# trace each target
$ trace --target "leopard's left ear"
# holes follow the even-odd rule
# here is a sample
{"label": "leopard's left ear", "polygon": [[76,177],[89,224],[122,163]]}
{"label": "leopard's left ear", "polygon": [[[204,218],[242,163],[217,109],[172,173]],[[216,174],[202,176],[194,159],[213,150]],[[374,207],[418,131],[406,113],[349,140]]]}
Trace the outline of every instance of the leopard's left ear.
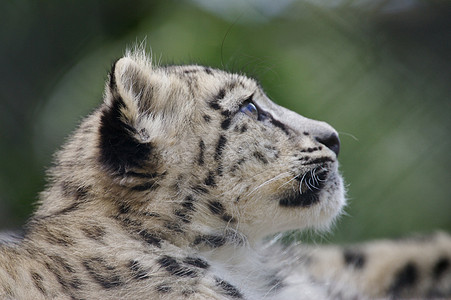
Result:
{"label": "leopard's left ear", "polygon": [[154,88],[155,83],[151,84],[151,79],[152,67],[149,59],[129,55],[120,59],[114,63],[110,73],[105,92],[105,102],[108,106],[115,105],[115,101],[122,101],[124,117],[130,118],[130,121],[138,116],[141,111],[146,110],[148,113],[151,102],[152,96],[151,92]]}
{"label": "leopard's left ear", "polygon": [[117,61],[113,66],[106,86],[104,98],[104,105],[101,112],[101,119],[99,133],[100,162],[110,171],[117,174],[124,173],[131,169],[142,166],[147,161],[154,151],[153,143],[158,137],[164,135],[161,131],[161,126],[155,118],[151,108],[152,96],[152,91],[157,84],[151,82],[151,67],[148,60],[138,61],[132,57],[127,56]]}

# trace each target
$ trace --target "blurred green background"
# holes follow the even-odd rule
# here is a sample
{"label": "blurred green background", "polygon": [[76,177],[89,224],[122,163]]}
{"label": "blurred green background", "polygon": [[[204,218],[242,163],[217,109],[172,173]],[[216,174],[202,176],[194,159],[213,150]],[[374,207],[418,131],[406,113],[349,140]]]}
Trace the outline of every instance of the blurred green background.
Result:
{"label": "blurred green background", "polygon": [[100,103],[105,79],[111,63],[122,55],[126,47],[146,39],[153,52],[153,59],[160,63],[199,63],[234,71],[241,71],[260,80],[267,93],[274,101],[308,117],[327,121],[339,131],[342,140],[341,169],[347,181],[349,204],[346,215],[339,221],[331,234],[322,238],[328,241],[349,242],[382,237],[395,237],[414,232],[427,232],[439,229],[451,231],[451,159],[450,155],[451,103],[451,2],[426,0],[320,1],[271,0],[225,1],[221,0],[155,1],[8,0],[0,2],[0,209],[0,229],[13,229],[22,225],[31,213],[38,193],[45,185],[45,169],[51,165],[52,154],[86,114]]}

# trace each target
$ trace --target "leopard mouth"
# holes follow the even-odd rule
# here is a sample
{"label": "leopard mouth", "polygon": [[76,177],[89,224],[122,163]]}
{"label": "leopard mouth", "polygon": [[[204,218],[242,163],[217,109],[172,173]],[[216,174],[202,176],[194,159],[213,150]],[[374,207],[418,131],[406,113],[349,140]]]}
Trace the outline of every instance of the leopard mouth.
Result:
{"label": "leopard mouth", "polygon": [[301,175],[299,175],[295,178],[299,181],[299,188],[294,190],[291,194],[279,200],[279,205],[286,207],[308,207],[313,205],[317,203],[320,199],[319,195],[324,187],[327,180],[330,171],[322,167],[317,167]]}

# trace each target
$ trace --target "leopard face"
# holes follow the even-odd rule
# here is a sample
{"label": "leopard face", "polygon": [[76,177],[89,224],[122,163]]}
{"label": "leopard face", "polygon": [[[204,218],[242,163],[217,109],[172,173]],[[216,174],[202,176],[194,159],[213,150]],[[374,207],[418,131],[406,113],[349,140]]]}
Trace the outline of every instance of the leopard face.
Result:
{"label": "leopard face", "polygon": [[250,239],[259,239],[269,234],[291,229],[327,226],[340,212],[345,203],[344,191],[337,160],[340,145],[336,131],[326,123],[308,119],[272,102],[254,80],[244,76],[200,66],[173,66],[156,68],[136,57],[130,56],[117,61],[111,74],[105,97],[105,104],[102,110],[98,159],[109,176],[116,177],[115,182],[128,187],[143,206],[139,209],[160,215],[162,219],[169,220],[175,217],[178,221],[172,227],[184,232],[183,228],[190,227],[191,231],[196,231],[196,224],[202,224],[204,233],[223,231],[227,229],[243,235]]}

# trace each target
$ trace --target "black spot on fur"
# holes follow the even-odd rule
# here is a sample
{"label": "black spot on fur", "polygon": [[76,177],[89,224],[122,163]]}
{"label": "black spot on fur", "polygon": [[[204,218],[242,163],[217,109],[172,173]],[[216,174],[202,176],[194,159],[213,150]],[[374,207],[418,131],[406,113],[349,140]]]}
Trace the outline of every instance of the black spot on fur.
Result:
{"label": "black spot on fur", "polygon": [[139,232],[140,237],[147,243],[156,247],[161,248],[161,239],[154,234],[151,233],[145,230],[143,230]]}
{"label": "black spot on fur", "polygon": [[229,118],[224,119],[221,124],[221,128],[224,130],[226,130],[230,127],[232,118],[231,117],[227,117]]}
{"label": "black spot on fur", "polygon": [[75,273],[75,269],[63,258],[59,256],[53,255],[51,256],[49,256],[49,257],[55,265],[61,267],[61,269],[68,273]]}
{"label": "black spot on fur", "polygon": [[133,278],[135,279],[142,280],[150,278],[149,274],[148,276],[148,271],[143,269],[142,265],[136,260],[131,260],[128,266],[131,271],[132,275]]}
{"label": "black spot on fur", "polygon": [[235,176],[235,173],[239,167],[240,166],[236,164],[234,165],[230,168],[230,174],[231,176]]}
{"label": "black spot on fur", "polygon": [[61,185],[64,197],[74,198],[76,200],[84,200],[86,199],[89,192],[89,188],[81,186],[76,186],[72,183],[70,182],[64,181]]}
{"label": "black spot on fur", "polygon": [[175,258],[165,255],[157,260],[157,263],[172,275],[180,277],[195,277],[198,275],[196,271],[180,264]]}
{"label": "black spot on fur", "polygon": [[214,186],[212,187],[216,186],[215,177],[215,173],[211,171],[209,171],[208,175],[204,182],[205,184],[209,186]]}
{"label": "black spot on fur", "polygon": [[124,203],[120,203],[118,207],[120,215],[121,214],[126,214],[130,213],[130,207],[129,205]]}
{"label": "black spot on fur", "polygon": [[137,185],[131,187],[131,190],[136,191],[153,191],[160,187],[159,186],[155,181],[151,181],[143,184]]}
{"label": "black spot on fur", "polygon": [[188,195],[182,203],[182,207],[188,210],[194,211],[195,210],[193,202],[194,202],[194,198],[190,195]]}
{"label": "black spot on fur", "polygon": [[107,289],[115,288],[124,284],[121,279],[119,272],[116,268],[108,264],[106,261],[99,257],[87,259],[83,262],[83,265],[88,272],[91,277],[100,285],[104,288]]}
{"label": "black spot on fur", "polygon": [[217,100],[222,100],[224,98],[225,94],[225,90],[223,87],[218,93],[215,98]]}
{"label": "black spot on fur", "polygon": [[240,158],[237,162],[238,165],[242,165],[246,160],[246,158],[242,157],[244,158]]}
{"label": "black spot on fur", "polygon": [[124,217],[119,215],[117,219],[121,222],[120,223],[124,228],[124,229],[128,230],[131,228],[139,228],[142,226],[142,222],[134,218]]}
{"label": "black spot on fur", "polygon": [[50,261],[45,262],[46,267],[55,277],[58,282],[63,288],[66,292],[70,293],[70,290],[76,289],[80,289],[82,284],[80,280],[75,276],[75,269],[64,259],[58,256],[49,256]]}
{"label": "black spot on fur", "polygon": [[75,201],[66,207],[53,214],[56,215],[63,215],[68,214],[75,211],[79,209],[83,202],[87,201],[89,191],[89,187],[76,186],[72,183],[66,181],[61,184],[61,188],[63,196]]}
{"label": "black spot on fur", "polygon": [[225,95],[225,90],[223,87],[218,93],[213,99],[213,100],[209,102],[209,106],[215,110],[220,110],[221,108],[220,104],[219,106],[219,101],[223,99]]}
{"label": "black spot on fur", "polygon": [[232,223],[236,223],[236,219],[231,216],[232,215],[227,214],[223,214],[221,217],[223,221],[224,220],[225,222]]}
{"label": "black spot on fur", "polygon": [[222,162],[218,162],[218,166],[216,170],[216,172],[218,176],[222,176],[223,174],[223,167]]}
{"label": "black spot on fur", "polygon": [[54,214],[57,215],[63,215],[68,214],[74,211],[78,210],[81,204],[80,202],[73,202],[73,203],[59,211]]}
{"label": "black spot on fur", "polygon": [[205,121],[205,122],[209,123],[211,121],[211,117],[207,115],[203,115],[203,117]]}
{"label": "black spot on fur", "polygon": [[207,204],[207,205],[209,209],[213,214],[220,215],[222,220],[233,223],[237,221],[233,218],[233,217],[226,213],[226,212],[223,206],[220,202],[216,201],[209,201]]}
{"label": "black spot on fur", "polygon": [[91,239],[98,241],[102,239],[106,233],[105,227],[104,229],[103,227],[96,225],[92,225],[90,226],[86,226],[82,228],[81,229],[85,236]]}
{"label": "black spot on fur", "polygon": [[232,112],[228,110],[225,110],[221,112],[221,115],[225,117],[226,118],[228,118],[232,116]]}
{"label": "black spot on fur", "polygon": [[172,289],[169,285],[161,284],[163,285],[159,285],[156,287],[156,291],[160,293],[169,293]]}
{"label": "black spot on fur", "polygon": [[164,223],[164,227],[171,231],[178,232],[178,233],[182,233],[184,232],[180,224],[176,222],[174,222],[168,221]]}
{"label": "black spot on fur", "polygon": [[210,102],[209,105],[209,106],[215,110],[220,110],[221,108],[217,101],[218,100],[214,100]]}
{"label": "black spot on fur", "polygon": [[206,67],[204,69],[205,73],[209,74],[207,75],[212,75],[213,73],[211,69],[212,68]]}
{"label": "black spot on fur", "polygon": [[147,217],[158,218],[162,217],[161,216],[160,214],[153,212],[144,212],[143,215]]}
{"label": "black spot on fur", "polygon": [[227,142],[227,138],[223,135],[220,135],[216,146],[214,158],[216,161],[220,160],[223,152],[224,147]]}
{"label": "black spot on fur", "polygon": [[221,279],[217,277],[215,277],[215,281],[217,286],[221,288],[222,292],[226,295],[236,299],[242,299],[243,297],[241,293],[238,289],[228,282]]}
{"label": "black spot on fur", "polygon": [[190,70],[185,70],[183,71],[185,75],[186,74],[196,73],[200,71],[197,69],[188,69]]}
{"label": "black spot on fur", "polygon": [[204,163],[205,144],[203,140],[200,140],[199,143],[199,152],[198,161],[198,165],[202,166]]}
{"label": "black spot on fur", "polygon": [[395,296],[401,294],[403,290],[416,284],[417,281],[419,276],[417,267],[411,262],[407,264],[402,268],[396,274],[393,282],[389,289],[390,294],[395,295]]}
{"label": "black spot on fur", "polygon": [[351,266],[357,269],[362,269],[364,266],[366,261],[363,253],[358,252],[351,250],[344,250],[343,256],[345,264],[349,266]]}
{"label": "black spot on fur", "polygon": [[100,151],[100,155],[99,159],[102,165],[106,167],[110,171],[116,173],[124,173],[125,169],[141,166],[147,160],[153,149],[152,143],[140,143],[131,135],[137,131],[122,121],[122,116],[121,109],[126,108],[122,98],[118,97],[112,101],[111,107],[105,108],[102,113],[101,122],[99,129],[100,140],[99,145]]}
{"label": "black spot on fur", "polygon": [[199,185],[197,185],[193,187],[192,190],[198,194],[207,194],[210,192],[207,189]]}
{"label": "black spot on fur", "polygon": [[201,235],[203,236],[198,236],[194,241],[194,245],[204,244],[205,245],[213,248],[217,248],[223,246],[226,242],[227,241],[226,237],[222,236],[214,235]]}
{"label": "black spot on fur", "polygon": [[267,164],[268,162],[267,158],[260,152],[259,151],[255,151],[253,154],[254,157],[258,159],[258,160],[264,164]]}
{"label": "black spot on fur", "polygon": [[208,207],[213,214],[221,215],[222,214],[226,211],[225,210],[223,206],[220,202],[216,201],[209,201],[208,203]]}
{"label": "black spot on fur", "polygon": [[175,210],[174,213],[183,223],[190,223],[191,221],[191,217],[188,212],[187,209],[183,209],[181,210]]}
{"label": "black spot on fur", "polygon": [[198,268],[205,269],[207,269],[211,266],[206,261],[200,258],[194,257],[187,257],[184,261],[184,263],[194,266]]}
{"label": "black spot on fur", "polygon": [[240,133],[243,133],[247,131],[248,129],[247,125],[246,124],[242,125],[242,127],[240,129]]}
{"label": "black spot on fur", "polygon": [[66,247],[73,246],[74,242],[71,236],[63,232],[62,233],[62,229],[57,229],[53,228],[51,231],[47,228],[44,228],[41,232],[44,237],[46,241],[53,245],[63,246]]}
{"label": "black spot on fur", "polygon": [[443,275],[449,268],[450,266],[450,262],[448,258],[444,257],[442,257],[436,262],[433,268],[433,276],[435,280],[439,280]]}
{"label": "black spot on fur", "polygon": [[45,288],[44,289],[43,281],[43,277],[39,274],[35,272],[32,272],[31,275],[32,280],[34,285],[44,296],[47,295],[47,292]]}

